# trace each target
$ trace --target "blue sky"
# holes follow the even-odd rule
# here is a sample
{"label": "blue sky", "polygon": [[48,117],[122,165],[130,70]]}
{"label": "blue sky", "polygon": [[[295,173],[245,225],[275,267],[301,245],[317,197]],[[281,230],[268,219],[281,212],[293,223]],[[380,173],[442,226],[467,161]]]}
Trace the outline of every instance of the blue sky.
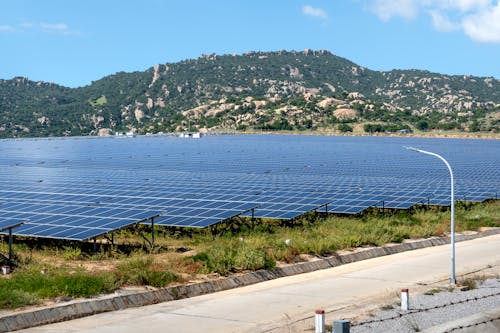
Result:
{"label": "blue sky", "polygon": [[86,85],[107,75],[120,71],[144,70],[158,63],[174,62],[207,54],[239,54],[253,50],[264,51],[281,50],[325,49],[374,70],[409,69],[422,69],[449,74],[467,74],[500,78],[500,5],[498,0],[241,0],[118,0],[0,0],[0,78],[7,79],[17,76],[25,76],[36,81],[47,81],[73,87]]}

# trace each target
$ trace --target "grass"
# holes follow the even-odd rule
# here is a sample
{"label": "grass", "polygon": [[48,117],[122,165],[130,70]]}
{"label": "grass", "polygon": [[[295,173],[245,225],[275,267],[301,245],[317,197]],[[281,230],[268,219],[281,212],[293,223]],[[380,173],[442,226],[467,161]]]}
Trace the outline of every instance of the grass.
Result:
{"label": "grass", "polygon": [[[7,278],[0,278],[0,308],[14,308],[41,303],[45,299],[60,297],[88,297],[100,294],[109,293],[123,286],[132,285],[136,286],[145,285],[156,287],[164,287],[175,281],[181,280],[176,274],[162,270],[161,266],[157,264],[151,255],[133,255],[132,257],[119,261],[118,265],[108,271],[91,271],[81,266],[77,267],[70,265],[42,265],[34,263],[25,263]],[[62,260],[66,260],[64,251]]]}
{"label": "grass", "polygon": [[41,269],[33,265],[29,265],[26,267],[20,268],[12,275],[10,279],[0,279],[0,308],[16,308],[20,306],[35,304],[39,303],[42,299],[65,296],[74,297],[86,297],[102,293],[107,293],[117,289],[116,281],[111,273],[101,274],[90,274],[82,270],[72,271],[65,269],[49,269],[44,275]]}
{"label": "grass", "polygon": [[101,95],[100,97],[94,100],[90,99],[88,101],[90,105],[95,107],[96,106],[101,106],[106,104],[107,103],[107,99],[105,95]]}
{"label": "grass", "polygon": [[152,256],[135,255],[131,258],[123,261],[118,264],[115,274],[115,276],[120,285],[149,285],[155,287],[164,287],[175,281],[179,280],[178,276],[171,272],[162,270],[162,267],[156,262]]}
{"label": "grass", "polygon": [[[445,235],[449,230],[450,210],[440,207],[419,207],[406,211],[371,211],[358,216],[345,217],[330,215],[308,214],[297,220],[285,222],[281,221],[259,220],[254,223],[239,220],[219,226],[217,234],[210,230],[170,229],[157,227],[155,240],[158,247],[153,254],[142,248],[143,242],[137,231],[125,230],[115,235],[115,241],[121,245],[94,252],[84,244],[67,242],[63,243],[51,242],[45,243],[41,240],[16,240],[14,248],[20,266],[9,277],[0,277],[0,308],[13,308],[41,302],[45,299],[57,297],[83,297],[110,292],[123,286],[134,285],[148,285],[156,287],[164,287],[173,283],[194,280],[214,274],[222,276],[239,272],[273,268],[278,263],[289,263],[301,260],[301,255],[326,256],[334,254],[338,251],[364,246],[379,246],[389,243],[401,242],[406,239]],[[456,205],[456,231],[477,230],[481,227],[500,227],[500,201],[496,200],[488,203]],[[0,244],[0,252],[7,253],[7,245],[4,239]],[[42,268],[47,270],[46,274],[41,273]],[[284,243],[287,239],[292,241],[288,244]]]}

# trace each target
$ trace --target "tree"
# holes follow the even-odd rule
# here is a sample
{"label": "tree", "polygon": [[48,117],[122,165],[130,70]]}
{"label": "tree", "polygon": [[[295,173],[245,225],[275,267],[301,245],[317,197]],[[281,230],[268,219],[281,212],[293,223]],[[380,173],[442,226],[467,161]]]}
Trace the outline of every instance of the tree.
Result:
{"label": "tree", "polygon": [[349,132],[353,132],[353,128],[347,124],[343,124],[345,123],[338,125],[338,130],[343,133]]}
{"label": "tree", "polygon": [[368,133],[377,133],[384,132],[384,129],[382,125],[378,124],[365,124],[364,127],[364,131]]}
{"label": "tree", "polygon": [[474,121],[474,123],[473,121],[469,127],[469,131],[472,132],[479,132],[480,130],[480,126],[478,122],[476,121]]}
{"label": "tree", "polygon": [[424,120],[420,120],[416,125],[416,127],[418,130],[425,131],[429,129],[429,124],[428,122]]}

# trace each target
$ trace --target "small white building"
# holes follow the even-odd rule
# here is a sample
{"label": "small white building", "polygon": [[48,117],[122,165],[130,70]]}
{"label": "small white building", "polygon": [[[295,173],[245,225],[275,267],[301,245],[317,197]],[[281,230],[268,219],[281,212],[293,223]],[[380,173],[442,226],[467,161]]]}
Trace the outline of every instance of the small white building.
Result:
{"label": "small white building", "polygon": [[197,139],[201,138],[201,133],[199,132],[184,132],[179,134],[179,138],[193,138]]}

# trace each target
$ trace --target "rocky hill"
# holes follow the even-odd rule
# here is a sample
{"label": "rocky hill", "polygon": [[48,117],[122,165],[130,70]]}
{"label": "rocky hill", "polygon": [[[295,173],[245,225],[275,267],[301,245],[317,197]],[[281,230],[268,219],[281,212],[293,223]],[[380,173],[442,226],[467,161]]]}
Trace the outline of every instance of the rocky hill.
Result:
{"label": "rocky hill", "polygon": [[419,70],[395,70],[386,72],[372,71],[325,51],[306,51],[252,52],[241,55],[205,55],[201,58],[166,64],[159,64],[143,72],[119,73],[105,77],[82,88],[67,88],[52,83],[36,82],[23,78],[0,80],[0,137],[67,135],[89,135],[132,130],[138,133],[154,133],[162,131],[249,129],[284,130],[299,130],[325,128],[341,131],[350,131],[354,125],[364,125],[365,131],[429,130],[433,129],[498,132],[500,115],[500,81],[493,78],[442,75]]}

